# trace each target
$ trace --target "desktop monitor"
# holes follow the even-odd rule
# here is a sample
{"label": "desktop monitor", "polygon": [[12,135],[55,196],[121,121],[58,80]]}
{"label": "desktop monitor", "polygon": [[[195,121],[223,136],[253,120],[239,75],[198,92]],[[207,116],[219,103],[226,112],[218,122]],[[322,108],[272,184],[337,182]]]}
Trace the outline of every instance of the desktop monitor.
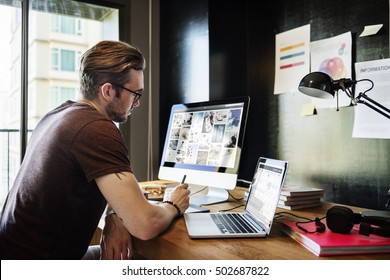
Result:
{"label": "desktop monitor", "polygon": [[160,179],[180,182],[186,174],[186,182],[191,186],[195,185],[207,187],[207,195],[198,196],[191,196],[190,203],[194,205],[206,205],[226,201],[229,195],[227,191],[236,188],[237,182],[238,170],[243,142],[250,100],[248,96],[222,100],[172,105],[158,177]]}

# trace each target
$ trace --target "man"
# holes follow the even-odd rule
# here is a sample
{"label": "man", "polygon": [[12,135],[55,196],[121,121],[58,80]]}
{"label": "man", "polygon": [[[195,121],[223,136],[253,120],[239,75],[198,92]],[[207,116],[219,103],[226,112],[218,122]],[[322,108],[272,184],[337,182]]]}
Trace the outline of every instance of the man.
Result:
{"label": "man", "polygon": [[83,98],[77,102],[68,101],[44,116],[34,131],[28,144],[26,154],[18,174],[5,202],[0,221],[0,248],[1,259],[82,259],[87,250],[91,239],[108,202],[108,208],[112,214],[106,217],[106,226],[103,232],[101,259],[130,258],[132,253],[131,235],[144,240],[154,238],[166,229],[176,217],[184,212],[189,206],[189,192],[187,183],[177,186],[171,194],[169,203],[151,204],[146,200],[132,171],[125,143],[119,130],[113,122],[125,122],[130,115],[133,109],[139,106],[144,84],[143,72],[145,65],[144,57],[137,49],[123,42],[113,41],[101,41],[83,54],[81,59],[80,74],[80,91]]}

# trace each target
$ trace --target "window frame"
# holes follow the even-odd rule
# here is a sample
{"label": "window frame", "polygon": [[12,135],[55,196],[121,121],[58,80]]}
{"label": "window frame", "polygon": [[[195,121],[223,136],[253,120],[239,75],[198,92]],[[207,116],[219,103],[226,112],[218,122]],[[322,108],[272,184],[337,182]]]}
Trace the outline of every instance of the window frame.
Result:
{"label": "window frame", "polygon": [[[21,28],[22,32],[21,37],[21,59],[22,63],[21,72],[21,87],[20,134],[20,149],[21,155],[20,162],[22,162],[25,155],[28,139],[28,38],[29,16],[29,12],[33,7],[35,1],[25,0],[21,2]],[[130,14],[130,4],[125,0],[107,0],[103,1],[97,0],[98,1],[82,0],[74,0],[74,2],[84,3],[118,9],[119,11],[119,40],[129,40],[129,34],[128,29],[130,18],[128,15]],[[46,2],[47,6],[50,5],[49,1]],[[38,8],[46,9],[44,7],[38,6]],[[76,60],[79,55],[75,55]]]}

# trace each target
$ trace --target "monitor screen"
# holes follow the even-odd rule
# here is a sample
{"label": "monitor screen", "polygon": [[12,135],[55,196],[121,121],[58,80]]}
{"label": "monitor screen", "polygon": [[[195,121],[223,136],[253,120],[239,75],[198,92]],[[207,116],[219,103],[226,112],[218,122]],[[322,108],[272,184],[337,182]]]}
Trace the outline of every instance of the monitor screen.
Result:
{"label": "monitor screen", "polygon": [[208,187],[208,192],[205,197],[197,196],[191,196],[190,203],[200,205],[210,204],[227,200],[228,196],[227,190],[234,189],[237,183],[238,170],[246,125],[250,99],[246,96],[216,101],[210,101],[172,105],[158,177],[162,179],[180,182],[185,174],[188,185],[198,185]]}

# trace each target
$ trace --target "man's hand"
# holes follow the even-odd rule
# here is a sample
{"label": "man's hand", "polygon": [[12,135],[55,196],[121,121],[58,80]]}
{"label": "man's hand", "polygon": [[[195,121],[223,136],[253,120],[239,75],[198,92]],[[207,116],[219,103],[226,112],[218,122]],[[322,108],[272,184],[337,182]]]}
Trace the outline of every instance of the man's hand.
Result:
{"label": "man's hand", "polygon": [[122,223],[121,219],[115,214],[111,214],[105,218],[105,223],[100,244],[101,250],[101,260],[118,260],[122,259],[124,260],[128,260],[132,259],[133,255],[133,250],[132,237],[128,231]]}

